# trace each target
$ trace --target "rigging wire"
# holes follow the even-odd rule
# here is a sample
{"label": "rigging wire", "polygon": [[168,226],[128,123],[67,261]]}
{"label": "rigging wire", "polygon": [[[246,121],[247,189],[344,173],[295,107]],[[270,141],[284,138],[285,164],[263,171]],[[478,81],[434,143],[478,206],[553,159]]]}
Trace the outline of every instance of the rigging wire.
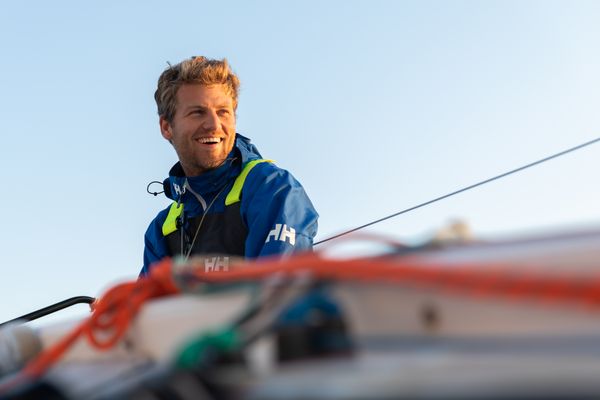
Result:
{"label": "rigging wire", "polygon": [[510,175],[551,160],[591,145],[600,141],[600,137],[570,148],[536,161],[506,172],[471,185],[411,207],[389,215],[368,223],[335,235],[315,243],[315,246],[338,238],[381,222],[417,209],[461,193],[475,188]]}

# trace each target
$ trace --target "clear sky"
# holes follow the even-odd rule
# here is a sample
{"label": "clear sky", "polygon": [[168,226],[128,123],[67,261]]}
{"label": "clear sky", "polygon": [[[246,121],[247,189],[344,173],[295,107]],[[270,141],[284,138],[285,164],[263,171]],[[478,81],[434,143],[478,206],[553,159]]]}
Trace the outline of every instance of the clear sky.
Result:
{"label": "clear sky", "polygon": [[[172,147],[160,136],[153,94],[158,76],[167,65],[196,54],[228,59],[243,82],[238,111],[238,131],[251,138],[266,158],[273,158],[302,182],[321,215],[318,240],[600,136],[600,1],[309,1],[274,1],[143,1],[51,1],[3,2],[0,6],[0,113],[2,198],[0,321],[75,295],[97,295],[115,281],[136,276],[142,264],[143,232],[156,213],[168,205],[167,198],[147,195],[146,183],[164,178],[176,158]],[[531,170],[381,224],[370,229],[414,243],[454,218],[466,219],[477,236],[489,238],[600,225],[600,143]]]}

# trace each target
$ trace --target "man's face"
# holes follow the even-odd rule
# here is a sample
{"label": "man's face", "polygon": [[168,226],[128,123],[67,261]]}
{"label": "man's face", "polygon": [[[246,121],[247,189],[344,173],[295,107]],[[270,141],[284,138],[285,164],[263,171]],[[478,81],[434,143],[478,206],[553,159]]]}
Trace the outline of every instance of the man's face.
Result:
{"label": "man's face", "polygon": [[162,136],[173,144],[186,176],[196,176],[206,171],[220,166],[224,161],[232,149],[235,141],[236,124],[232,98],[227,93],[223,85],[204,86],[199,84],[184,84],[178,89],[176,111],[171,123],[161,117],[160,124]]}

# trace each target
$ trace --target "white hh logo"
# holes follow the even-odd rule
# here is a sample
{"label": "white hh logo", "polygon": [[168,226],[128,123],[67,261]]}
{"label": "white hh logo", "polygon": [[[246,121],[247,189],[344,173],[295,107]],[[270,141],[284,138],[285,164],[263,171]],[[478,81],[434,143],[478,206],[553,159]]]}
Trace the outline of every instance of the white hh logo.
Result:
{"label": "white hh logo", "polygon": [[180,186],[176,184],[173,184],[174,189],[176,194],[181,195],[183,194],[183,192]]}
{"label": "white hh logo", "polygon": [[271,242],[271,239],[285,242],[287,240],[293,247],[295,244],[295,228],[289,227],[285,224],[275,224],[275,228],[269,232],[265,243]]}
{"label": "white hh logo", "polygon": [[220,257],[214,256],[216,257],[208,258],[208,257],[204,259],[205,268],[205,272],[228,271],[229,271],[229,257]]}

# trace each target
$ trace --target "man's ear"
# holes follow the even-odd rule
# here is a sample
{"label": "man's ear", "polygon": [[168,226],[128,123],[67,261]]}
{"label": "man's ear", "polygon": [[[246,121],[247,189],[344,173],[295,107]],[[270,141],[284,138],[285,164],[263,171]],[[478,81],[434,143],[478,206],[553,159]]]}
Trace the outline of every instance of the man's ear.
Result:
{"label": "man's ear", "polygon": [[159,121],[160,128],[162,136],[167,140],[170,142],[172,141],[172,136],[173,138],[171,125],[167,119],[162,116],[160,116]]}

